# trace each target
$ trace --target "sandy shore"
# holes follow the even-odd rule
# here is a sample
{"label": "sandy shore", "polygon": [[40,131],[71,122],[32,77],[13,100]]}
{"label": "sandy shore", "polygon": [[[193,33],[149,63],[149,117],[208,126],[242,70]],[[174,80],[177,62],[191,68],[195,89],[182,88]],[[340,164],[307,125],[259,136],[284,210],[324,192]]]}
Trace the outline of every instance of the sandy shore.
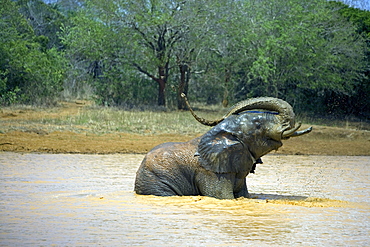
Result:
{"label": "sandy shore", "polygon": [[[26,120],[33,121],[37,118],[44,117],[58,117],[70,114],[78,114],[81,104],[69,104],[68,107],[64,107],[50,110],[42,111],[13,110],[5,109],[0,110],[0,124],[3,127],[0,134],[0,151],[21,152],[64,153],[92,153],[101,154],[124,153],[146,153],[155,146],[161,143],[168,142],[180,142],[187,141],[200,135],[202,133],[183,135],[174,133],[149,135],[150,134],[122,133],[94,134],[90,131],[86,131],[60,130],[62,131],[48,129],[46,125],[42,125],[28,124]],[[280,154],[321,155],[370,155],[370,131],[347,128],[342,128],[322,126],[313,126],[313,130],[310,134],[297,138],[292,138],[283,142],[285,144],[275,153]],[[305,129],[308,125],[303,126]]]}

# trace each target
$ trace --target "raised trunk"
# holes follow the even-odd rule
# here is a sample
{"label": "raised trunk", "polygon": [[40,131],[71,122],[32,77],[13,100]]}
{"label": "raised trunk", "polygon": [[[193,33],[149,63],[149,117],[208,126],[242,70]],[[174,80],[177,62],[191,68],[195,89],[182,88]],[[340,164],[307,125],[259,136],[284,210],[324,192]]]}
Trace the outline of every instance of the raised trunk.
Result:
{"label": "raised trunk", "polygon": [[292,107],[286,102],[280,99],[275,98],[267,97],[254,98],[242,101],[234,105],[228,113],[221,118],[217,120],[209,121],[211,120],[206,120],[197,116],[192,110],[188,101],[185,94],[181,95],[183,96],[192,114],[198,121],[204,125],[212,126],[216,125],[225,119],[230,115],[239,113],[243,111],[257,109],[262,109],[277,112],[284,123],[288,124],[290,128],[294,127],[295,116]]}
{"label": "raised trunk", "polygon": [[287,139],[291,137],[301,136],[308,133],[312,131],[312,126],[302,131],[298,131],[301,125],[300,122],[296,128],[295,125],[295,116],[292,108],[290,104],[280,99],[268,97],[255,98],[242,101],[236,104],[225,116],[220,119],[212,121],[206,120],[197,116],[190,106],[185,94],[180,95],[185,99],[186,104],[188,105],[189,109],[196,120],[204,125],[212,126],[216,125],[231,115],[234,114],[249,110],[256,110],[261,109],[274,112],[274,114],[278,114],[280,119],[281,125],[276,128],[273,134],[280,135],[275,139]]}

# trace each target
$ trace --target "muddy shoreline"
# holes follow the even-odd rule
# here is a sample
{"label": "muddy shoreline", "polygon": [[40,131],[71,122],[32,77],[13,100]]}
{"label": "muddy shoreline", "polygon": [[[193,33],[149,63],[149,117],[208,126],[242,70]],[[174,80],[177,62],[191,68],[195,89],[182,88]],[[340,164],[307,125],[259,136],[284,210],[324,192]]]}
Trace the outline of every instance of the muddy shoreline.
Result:
{"label": "muddy shoreline", "polygon": [[[42,130],[29,130],[27,131],[12,131],[0,134],[0,151],[15,152],[23,152],[28,153],[32,152],[43,153],[69,153],[92,154],[111,154],[120,153],[125,154],[129,153],[144,154],[157,145],[166,142],[182,142],[187,141],[199,135],[181,135],[173,134],[143,135],[123,133],[102,134],[100,135],[88,133],[77,133],[66,131],[57,131],[49,133]],[[359,133],[364,137],[350,138],[346,137],[340,138],[333,138],[329,140],[325,137],[320,138],[320,135],[324,135],[325,131],[318,129],[315,134],[315,128],[310,136],[286,140],[281,148],[276,152],[272,152],[272,154],[307,155],[343,155],[347,156],[364,155],[370,155],[370,142],[365,134]]]}
{"label": "muddy shoreline", "polygon": [[[176,123],[172,123],[178,115],[171,113],[146,113],[153,118],[154,124],[145,118],[137,120],[141,126],[137,126],[137,123],[133,123],[126,128],[133,126],[144,130],[135,133],[115,131],[107,128],[102,132],[96,131],[97,125],[93,126],[89,123],[83,124],[71,123],[74,119],[89,114],[93,116],[102,111],[106,111],[105,119],[98,123],[98,128],[105,128],[107,124],[115,123],[119,126],[135,117],[135,113],[131,113],[128,118],[120,122],[117,118],[119,111],[110,112],[103,108],[91,108],[87,102],[62,102],[59,107],[42,109],[38,108],[0,108],[0,152],[43,153],[69,153],[92,154],[113,154],[117,153],[126,154],[144,154],[157,145],[167,142],[185,142],[205,133],[209,129],[196,125],[192,126],[190,131],[184,132],[184,128],[196,123],[188,113],[181,113],[181,119]],[[313,125],[313,131],[307,135],[283,141],[283,146],[276,152],[271,154],[304,155],[323,155],[366,156],[370,155],[370,132],[367,128],[357,129],[356,125],[343,128],[318,125]],[[165,127],[160,131],[154,131],[161,125]],[[302,129],[311,126],[303,123]]]}

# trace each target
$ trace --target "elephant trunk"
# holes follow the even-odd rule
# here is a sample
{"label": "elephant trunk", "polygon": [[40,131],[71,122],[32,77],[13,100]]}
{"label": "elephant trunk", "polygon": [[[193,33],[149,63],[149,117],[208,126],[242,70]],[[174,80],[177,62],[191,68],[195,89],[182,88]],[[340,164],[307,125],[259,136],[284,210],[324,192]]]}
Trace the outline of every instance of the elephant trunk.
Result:
{"label": "elephant trunk", "polygon": [[281,121],[282,125],[276,130],[277,134],[283,139],[287,139],[291,137],[295,137],[311,132],[312,127],[301,131],[298,131],[301,125],[300,122],[296,128],[295,125],[295,115],[293,109],[291,105],[285,101],[277,98],[269,97],[265,97],[253,98],[249,99],[239,102],[232,107],[230,111],[221,118],[213,121],[207,120],[197,116],[191,107],[186,96],[183,92],[181,95],[184,99],[191,113],[197,121],[204,125],[210,126],[214,126],[221,122],[228,117],[233,114],[237,114],[244,111],[248,110],[259,109],[270,111],[277,112]]}
{"label": "elephant trunk", "polygon": [[204,125],[210,126],[214,126],[221,122],[228,117],[233,114],[237,114],[247,110],[260,109],[277,112],[284,123],[288,123],[289,124],[288,128],[293,128],[294,126],[295,116],[292,107],[286,102],[280,99],[269,97],[252,98],[240,102],[234,105],[229,112],[219,119],[211,121],[202,118],[196,115],[192,109],[187,99],[186,95],[183,92],[181,95],[184,99],[190,111],[194,117],[197,121]]}
{"label": "elephant trunk", "polygon": [[207,120],[196,115],[196,113],[195,113],[190,105],[186,96],[184,93],[181,93],[181,97],[184,98],[186,104],[194,118],[199,122],[204,125],[209,126],[214,126],[216,125],[225,119],[225,118],[218,120],[213,121]]}

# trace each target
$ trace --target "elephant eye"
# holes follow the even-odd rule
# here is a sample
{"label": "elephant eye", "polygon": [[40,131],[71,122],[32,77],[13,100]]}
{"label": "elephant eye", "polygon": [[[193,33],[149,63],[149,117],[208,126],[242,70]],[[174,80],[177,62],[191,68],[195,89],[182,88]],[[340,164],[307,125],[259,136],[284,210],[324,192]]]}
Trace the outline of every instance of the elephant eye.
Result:
{"label": "elephant eye", "polygon": [[253,116],[249,121],[249,125],[248,123],[246,124],[250,127],[248,128],[253,128],[255,130],[261,130],[259,129],[263,128],[263,123],[265,122],[262,116],[258,115],[257,116]]}
{"label": "elephant eye", "polygon": [[253,119],[253,123],[254,123],[256,129],[260,129],[262,125],[259,119],[258,118],[254,118],[256,119]]}

